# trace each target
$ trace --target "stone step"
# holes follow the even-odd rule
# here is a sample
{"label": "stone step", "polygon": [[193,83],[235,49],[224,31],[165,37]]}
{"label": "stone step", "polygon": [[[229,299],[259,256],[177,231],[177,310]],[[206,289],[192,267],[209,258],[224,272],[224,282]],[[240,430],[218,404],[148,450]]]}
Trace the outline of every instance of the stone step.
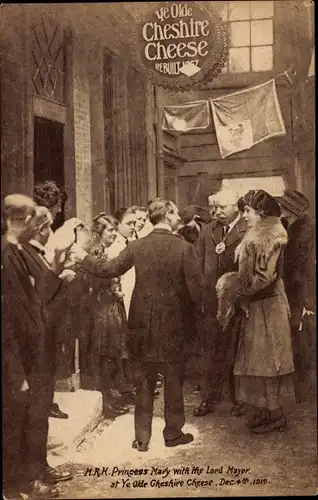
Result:
{"label": "stone step", "polygon": [[102,393],[98,391],[93,391],[80,389],[73,392],[55,392],[54,400],[59,406],[61,410],[69,415],[68,419],[49,418],[48,455],[48,461],[50,465],[54,467],[65,462],[65,458],[69,455],[70,451],[75,450],[84,439],[88,433],[92,432],[102,419]]}

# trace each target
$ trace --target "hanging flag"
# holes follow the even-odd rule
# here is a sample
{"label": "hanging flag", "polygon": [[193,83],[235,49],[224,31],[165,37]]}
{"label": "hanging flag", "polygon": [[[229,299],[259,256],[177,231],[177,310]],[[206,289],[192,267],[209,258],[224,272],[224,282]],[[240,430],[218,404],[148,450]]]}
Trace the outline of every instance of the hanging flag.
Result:
{"label": "hanging flag", "polygon": [[308,72],[308,78],[309,78],[315,75],[315,48],[313,48],[312,55]]}
{"label": "hanging flag", "polygon": [[281,111],[276,92],[275,80],[273,79],[265,83],[242,91],[236,92],[225,96],[210,100],[213,115],[217,138],[222,159],[237,152],[249,149],[254,145],[271,137],[285,135],[286,133]]}
{"label": "hanging flag", "polygon": [[171,130],[183,132],[195,129],[202,129],[207,128],[210,124],[210,113],[208,101],[196,101],[177,106],[163,106],[163,124],[162,128],[165,130]]}

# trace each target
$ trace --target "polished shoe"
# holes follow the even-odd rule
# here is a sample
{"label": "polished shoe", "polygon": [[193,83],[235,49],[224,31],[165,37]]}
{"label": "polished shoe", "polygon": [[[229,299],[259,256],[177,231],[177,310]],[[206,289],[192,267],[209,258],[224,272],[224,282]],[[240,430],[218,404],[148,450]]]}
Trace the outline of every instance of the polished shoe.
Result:
{"label": "polished shoe", "polygon": [[200,392],[201,388],[199,384],[197,384],[194,390],[195,394],[196,393]]}
{"label": "polished shoe", "polygon": [[279,420],[277,420],[274,422],[268,421],[257,427],[251,429],[253,433],[258,434],[265,434],[271,432],[275,430],[282,432],[284,431],[287,424],[286,416],[282,416]]}
{"label": "polished shoe", "polygon": [[173,440],[166,440],[165,442],[165,446],[168,447],[173,447],[181,445],[185,445],[191,443],[194,439],[193,435],[189,433],[185,433],[187,434],[183,434],[177,438]]}
{"label": "polished shoe", "polygon": [[262,409],[254,414],[254,416],[249,420],[248,420],[246,425],[251,429],[258,427],[264,423],[269,421],[270,413],[267,409]]}
{"label": "polished shoe", "polygon": [[66,419],[70,418],[69,417],[68,414],[65,413],[61,411],[57,403],[53,403],[51,408],[49,416],[53,418]]}
{"label": "polished shoe", "polygon": [[193,415],[197,417],[204,416],[215,411],[215,409],[213,405],[209,405],[208,403],[204,402],[205,403],[201,403],[193,412]]}
{"label": "polished shoe", "polygon": [[148,448],[148,443],[139,442],[136,440],[134,440],[132,444],[132,448],[135,449],[136,449],[141,452],[145,452],[148,451],[149,447]]}
{"label": "polished shoe", "polygon": [[154,393],[154,397],[159,397],[160,393],[160,391],[159,390],[155,390]]}
{"label": "polished shoe", "polygon": [[32,482],[30,491],[28,491],[28,497],[33,500],[34,499],[40,499],[47,500],[52,498],[56,498],[58,495],[58,490],[53,486],[44,482],[41,480],[36,480]]}
{"label": "polished shoe", "polygon": [[54,468],[50,467],[48,467],[45,472],[44,475],[44,481],[50,483],[54,483],[66,481],[73,479],[73,475],[69,472],[65,471],[60,471]]}
{"label": "polished shoe", "polygon": [[243,403],[238,403],[234,405],[231,410],[231,415],[236,417],[237,416],[241,416],[245,414],[247,410],[247,408],[245,404]]}

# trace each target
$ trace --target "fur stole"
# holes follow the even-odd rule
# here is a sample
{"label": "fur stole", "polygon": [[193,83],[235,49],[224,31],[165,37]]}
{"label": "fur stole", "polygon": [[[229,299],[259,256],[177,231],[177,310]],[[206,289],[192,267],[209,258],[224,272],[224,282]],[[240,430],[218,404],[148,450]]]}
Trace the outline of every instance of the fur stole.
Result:
{"label": "fur stole", "polygon": [[239,276],[237,292],[237,297],[249,295],[249,291],[253,284],[255,277],[255,267],[266,271],[268,263],[273,254],[286,245],[288,241],[287,231],[282,224],[279,218],[275,217],[267,217],[262,219],[254,226],[248,230],[240,244],[237,248],[235,254],[235,259],[238,259],[239,265]]}
{"label": "fur stole", "polygon": [[[262,219],[254,226],[248,230],[235,252],[235,258],[239,263],[239,273],[225,273],[218,281],[216,287],[216,291],[218,299],[218,309],[217,318],[223,328],[227,326],[235,311],[235,304],[237,300],[248,296],[253,284],[255,276],[254,272],[256,264],[261,269],[267,269],[268,261],[275,252],[286,245],[288,241],[287,233],[279,218],[273,217],[267,217]],[[248,313],[243,300],[241,304],[248,315]]]}
{"label": "fur stole", "polygon": [[248,230],[241,242],[236,249],[235,254],[235,260],[239,259],[239,265],[243,264],[248,255],[257,256],[261,259],[263,259],[266,264],[271,256],[280,248],[286,245],[288,241],[288,237],[287,232],[279,218],[275,217],[266,217],[260,220],[257,224]]}

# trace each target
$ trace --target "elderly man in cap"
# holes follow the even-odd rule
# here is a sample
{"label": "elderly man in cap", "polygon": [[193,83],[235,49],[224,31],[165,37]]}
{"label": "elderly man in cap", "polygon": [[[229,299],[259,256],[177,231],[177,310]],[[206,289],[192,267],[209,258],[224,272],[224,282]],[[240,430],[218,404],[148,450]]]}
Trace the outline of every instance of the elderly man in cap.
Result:
{"label": "elderly man in cap", "polygon": [[200,234],[197,248],[199,257],[204,275],[204,318],[200,328],[200,337],[202,357],[200,392],[200,404],[194,411],[194,416],[203,416],[213,411],[220,398],[224,377],[229,378],[230,393],[233,404],[232,415],[238,416],[244,413],[244,405],[236,401],[233,369],[236,352],[236,340],[238,316],[235,316],[226,330],[222,332],[217,320],[217,307],[216,284],[218,279],[225,273],[237,270],[237,264],[234,257],[235,250],[246,232],[246,224],[241,216],[237,204],[239,196],[230,189],[223,189],[209,199],[210,215],[216,218],[204,227]]}
{"label": "elderly man in cap", "polygon": [[296,396],[299,401],[301,398],[301,381],[304,375],[304,362],[308,363],[308,359],[302,359],[309,357],[310,353],[305,351],[303,343],[304,337],[301,331],[302,327],[302,319],[306,316],[312,315],[315,307],[315,264],[314,260],[315,236],[314,222],[308,214],[309,202],[305,196],[298,191],[286,190],[283,196],[277,198],[281,206],[282,214],[287,229],[289,241],[285,250],[284,259],[284,280],[287,297],[290,305],[292,334],[294,357],[294,362],[296,373],[295,386]]}

